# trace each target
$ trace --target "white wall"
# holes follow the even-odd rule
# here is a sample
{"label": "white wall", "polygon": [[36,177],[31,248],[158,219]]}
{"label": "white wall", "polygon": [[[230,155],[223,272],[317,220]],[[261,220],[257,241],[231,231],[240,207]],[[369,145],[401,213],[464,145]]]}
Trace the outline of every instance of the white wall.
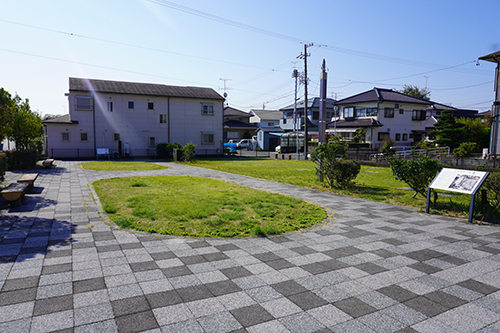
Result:
{"label": "white wall", "polygon": [[[223,101],[144,96],[140,95],[108,94],[97,94],[92,103],[96,112],[75,110],[76,96],[91,96],[87,93],[71,92],[68,97],[71,120],[78,121],[78,125],[70,125],[48,124],[47,130],[49,154],[51,149],[59,152],[53,154],[57,157],[67,149],[72,150],[73,156],[63,156],[67,157],[76,157],[77,149],[94,151],[94,147],[99,148],[109,148],[111,154],[118,151],[118,142],[114,141],[114,133],[119,133],[122,143],[129,142],[130,156],[142,156],[151,155],[155,152],[157,143],[179,142],[183,145],[190,142],[197,145],[197,150],[202,149],[215,150],[222,147],[223,135]],[[202,115],[202,102],[214,103],[214,115]],[[214,134],[214,143],[210,145],[202,145],[202,132],[210,132]],[[61,134],[64,130],[70,133],[70,142],[61,142]],[[80,132],[88,133],[88,142],[80,142]],[[155,147],[149,147],[149,137],[155,137]],[[160,123],[160,114],[166,115],[167,123]],[[134,109],[128,109],[128,101],[134,101]],[[154,102],[154,110],[148,110],[148,102]],[[113,112],[108,111],[108,102],[113,102]],[[95,112],[95,125],[93,118]]]}

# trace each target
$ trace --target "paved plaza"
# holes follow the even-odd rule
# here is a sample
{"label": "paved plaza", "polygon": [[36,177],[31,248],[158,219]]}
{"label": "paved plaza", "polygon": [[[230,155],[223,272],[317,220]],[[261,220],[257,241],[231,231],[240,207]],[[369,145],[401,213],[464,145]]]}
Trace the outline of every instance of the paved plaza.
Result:
{"label": "paved plaza", "polygon": [[[41,169],[34,189],[20,208],[8,208],[0,201],[0,332],[265,332],[500,332],[500,228],[496,226],[469,224],[463,219],[423,214],[407,208],[326,193],[294,186],[189,166],[167,163],[170,169],[138,172],[85,171],[76,162],[57,161],[54,169]],[[304,231],[266,238],[200,239],[165,236],[122,230],[108,221],[98,204],[90,184],[97,179],[136,175],[194,176],[218,178],[257,188],[284,193],[319,204],[334,214],[327,224]],[[6,184],[17,181],[22,172],[6,172]]]}

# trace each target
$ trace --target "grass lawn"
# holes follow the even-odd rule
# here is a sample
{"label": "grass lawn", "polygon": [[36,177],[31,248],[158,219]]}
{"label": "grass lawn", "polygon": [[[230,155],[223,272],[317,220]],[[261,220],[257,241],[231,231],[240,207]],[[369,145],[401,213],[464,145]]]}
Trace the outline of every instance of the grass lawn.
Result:
{"label": "grass lawn", "polygon": [[93,185],[105,210],[112,221],[121,226],[154,233],[184,236],[213,237],[233,237],[281,233],[311,226],[321,222],[328,216],[322,208],[299,199],[283,195],[256,190],[232,183],[214,179],[197,177],[150,176],[148,177],[132,177],[105,179],[94,182]]}
{"label": "grass lawn", "polygon": [[80,163],[82,168],[87,170],[104,171],[143,171],[164,169],[168,169],[168,167],[153,163],[143,162],[138,162],[116,161],[94,161],[90,162],[86,162]]}
{"label": "grass lawn", "polygon": [[[190,165],[265,179],[334,193],[363,198],[386,203],[409,206],[425,210],[426,200],[422,195],[412,198],[414,191],[410,190],[404,182],[395,180],[390,168],[362,166],[360,173],[350,188],[341,190],[328,188],[326,184],[318,182],[315,169],[316,163],[309,161],[262,159],[197,159]],[[470,195],[446,192],[446,194],[442,193],[438,196],[436,207],[431,209],[431,213],[456,216],[468,216],[470,200]]]}

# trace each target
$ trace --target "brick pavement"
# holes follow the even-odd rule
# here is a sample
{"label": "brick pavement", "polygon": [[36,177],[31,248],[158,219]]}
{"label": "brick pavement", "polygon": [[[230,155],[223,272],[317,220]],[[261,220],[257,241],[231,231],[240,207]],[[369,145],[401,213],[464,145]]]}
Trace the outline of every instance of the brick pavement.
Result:
{"label": "brick pavement", "polygon": [[[0,201],[0,332],[313,332],[500,332],[500,229],[495,226],[480,226],[466,223],[465,219],[425,215],[406,208],[346,197],[248,177],[174,164],[167,170],[140,172],[103,172],[82,170],[76,162],[56,161],[57,168],[42,170],[33,190],[22,207],[9,209]],[[328,224],[311,230],[266,238],[216,239],[198,239],[152,235],[121,230],[109,222],[94,200],[89,183],[102,178],[138,175],[186,175],[227,179],[250,187],[267,189],[310,200],[330,209],[335,215]],[[20,173],[6,172],[6,183],[18,180]]]}

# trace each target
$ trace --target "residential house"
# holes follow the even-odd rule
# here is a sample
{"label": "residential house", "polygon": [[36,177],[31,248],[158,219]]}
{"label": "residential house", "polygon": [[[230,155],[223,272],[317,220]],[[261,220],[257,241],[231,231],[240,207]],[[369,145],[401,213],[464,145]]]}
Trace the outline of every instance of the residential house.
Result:
{"label": "residential house", "polygon": [[228,106],[224,108],[224,122],[223,126],[224,130],[224,142],[231,140],[239,141],[241,139],[251,139],[258,127],[254,124],[250,124],[249,118],[252,117],[252,113],[245,112]]}
{"label": "residential house", "polygon": [[362,129],[365,134],[364,141],[371,144],[372,148],[377,149],[383,145],[385,139],[389,137],[394,140],[396,146],[411,146],[426,138],[429,131],[433,129],[433,125],[443,110],[449,109],[453,111],[455,117],[470,117],[475,115],[478,111],[460,109],[407,95],[390,89],[375,88],[340,100],[336,104],[339,108],[339,118],[327,124],[327,133],[339,135],[350,141],[358,129]]}
{"label": "residential house", "polygon": [[98,147],[108,149],[111,156],[154,156],[157,143],[179,142],[183,145],[190,142],[196,145],[196,154],[213,154],[222,151],[223,135],[223,108],[224,98],[211,88],[171,86],[167,85],[77,78],[69,78],[69,93],[67,93],[69,104],[69,114],[61,117],[45,121],[46,148],[49,156],[59,158],[87,158],[96,156]]}
{"label": "residential house", "polygon": [[[283,116],[280,122],[280,127],[285,131],[303,130],[304,124],[304,100],[297,102],[296,108],[293,104],[280,109],[283,114]],[[319,119],[320,97],[314,97],[309,99],[308,100],[308,130],[311,129],[314,131],[318,131]],[[335,100],[327,97],[326,102],[326,118],[327,122],[333,119],[335,107]],[[294,126],[294,106],[296,109],[297,122]]]}
{"label": "residential house", "polygon": [[274,150],[276,146],[280,145],[280,138],[282,131],[280,128],[280,120],[283,115],[281,111],[275,110],[251,110],[252,116],[249,122],[254,124],[258,127],[256,131],[256,135],[257,147],[258,147],[264,150]]}
{"label": "residential house", "polygon": [[371,144],[376,150],[382,146],[386,138],[392,138],[397,146],[409,146],[421,140],[425,133],[425,122],[427,118],[427,108],[432,102],[407,95],[388,89],[375,88],[336,102],[339,108],[339,118],[327,124],[327,133],[340,135],[350,141],[358,129],[362,129],[365,133],[364,141]]}

